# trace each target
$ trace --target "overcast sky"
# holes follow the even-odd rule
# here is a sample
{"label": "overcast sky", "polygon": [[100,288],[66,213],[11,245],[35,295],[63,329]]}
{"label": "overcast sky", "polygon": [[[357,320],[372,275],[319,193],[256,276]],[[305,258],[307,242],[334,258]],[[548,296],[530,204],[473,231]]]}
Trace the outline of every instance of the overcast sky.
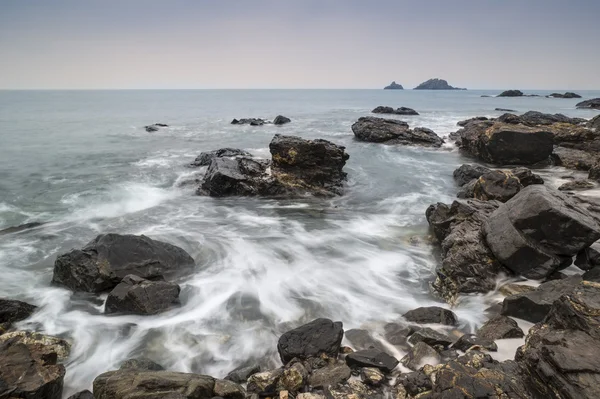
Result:
{"label": "overcast sky", "polygon": [[0,89],[191,88],[380,88],[394,80],[409,89],[432,77],[444,78],[455,86],[471,88],[566,89],[600,89],[600,0],[306,0],[0,0]]}

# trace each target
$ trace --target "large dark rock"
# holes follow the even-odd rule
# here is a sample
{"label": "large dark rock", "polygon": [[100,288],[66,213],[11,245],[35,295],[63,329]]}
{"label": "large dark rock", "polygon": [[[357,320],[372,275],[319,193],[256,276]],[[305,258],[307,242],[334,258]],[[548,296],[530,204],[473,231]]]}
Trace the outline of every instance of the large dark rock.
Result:
{"label": "large dark rock", "polygon": [[229,157],[238,157],[242,156],[245,157],[249,157],[252,155],[248,152],[240,149],[228,148],[224,148],[220,149],[206,152],[202,152],[190,165],[195,167],[200,166],[208,166],[212,160],[216,158]]}
{"label": "large dark rock", "polygon": [[522,186],[520,180],[511,173],[498,170],[494,170],[483,175],[477,179],[473,186],[473,197],[476,199],[485,201],[492,200],[496,200],[504,203],[513,197],[521,190]]}
{"label": "large dark rock", "polygon": [[194,259],[181,248],[168,243],[157,241],[143,235],[139,236],[114,234],[104,234],[98,236],[80,250],[73,250],[68,253],[58,256],[55,262],[52,283],[64,286],[76,291],[83,291],[97,293],[110,290],[119,284],[124,277],[131,274],[144,278],[154,278],[158,276],[169,278],[194,267]]}
{"label": "large dark rock", "polygon": [[384,87],[384,90],[403,90],[403,86],[399,84],[398,84],[394,81],[389,85]]}
{"label": "large dark rock", "polygon": [[496,201],[457,200],[450,206],[439,203],[428,208],[426,214],[427,219],[437,239],[441,242],[442,256],[442,264],[436,271],[437,277],[433,285],[434,289],[448,302],[453,302],[459,293],[478,293],[487,292],[494,289],[498,273],[504,270],[484,242],[481,226],[491,213],[497,209],[500,203]]}
{"label": "large dark rock", "polygon": [[398,365],[399,361],[395,358],[384,352],[376,349],[368,349],[351,353],[346,356],[346,362],[349,367],[375,367],[386,373],[389,373]]}
{"label": "large dark rock", "polygon": [[294,358],[305,359],[323,354],[325,354],[331,357],[336,357],[339,351],[344,332],[342,323],[321,318],[287,332],[282,335],[279,339],[277,347],[282,362],[286,364]]}
{"label": "large dark rock", "polygon": [[590,109],[599,109],[600,111],[600,98],[596,98],[594,99],[587,100],[577,103],[576,106],[577,108]]}
{"label": "large dark rock", "polygon": [[453,338],[443,333],[437,331],[430,328],[422,328],[415,332],[409,337],[408,342],[415,345],[419,342],[423,342],[430,346],[435,346],[439,345],[446,348],[452,344],[454,340]]}
{"label": "large dark rock", "polygon": [[27,345],[31,350],[45,353],[50,352],[56,354],[57,360],[60,362],[66,361],[69,356],[71,348],[71,344],[64,339],[35,332],[27,331],[13,331],[0,335],[0,344],[5,342],[20,343]]}
{"label": "large dark rock", "polygon": [[590,281],[600,283],[600,267],[595,267],[585,272],[582,276],[583,280],[588,281]]}
{"label": "large dark rock", "polygon": [[477,336],[485,339],[494,340],[514,338],[522,338],[524,334],[523,330],[518,326],[517,322],[510,318],[505,316],[499,315],[485,322],[477,331]]}
{"label": "large dark rock", "polygon": [[578,98],[582,98],[582,96],[578,94],[571,92],[567,92],[563,94],[559,93],[553,93],[546,97],[555,98],[563,98],[567,99]]}
{"label": "large dark rock", "polygon": [[522,186],[525,187],[535,184],[544,184],[544,181],[542,177],[534,173],[530,169],[523,167],[518,167],[510,170],[512,175],[518,178]]}
{"label": "large dark rock", "polygon": [[216,158],[211,161],[207,171],[202,181],[198,194],[207,194],[214,197],[237,196],[250,196],[265,195],[268,193],[274,194],[278,187],[276,183],[266,172],[271,162],[263,160],[256,160],[242,157],[233,159],[229,158]]}
{"label": "large dark rock", "polygon": [[286,124],[291,122],[291,119],[281,115],[279,115],[273,120],[273,124],[276,125],[281,125]]}
{"label": "large dark rock", "polygon": [[418,115],[420,114],[413,109],[405,107],[402,107],[395,109],[393,107],[385,106],[379,106],[377,107],[371,111],[372,113],[385,114],[408,115]]}
{"label": "large dark rock", "polygon": [[499,208],[485,221],[483,228],[486,241],[494,256],[509,269],[518,274],[531,278],[542,278],[548,276],[561,267],[567,267],[571,262],[571,257],[600,239],[600,227],[589,213],[558,191],[542,185],[533,185],[525,188],[517,195]]}
{"label": "large dark rock", "polygon": [[480,116],[479,117],[475,117],[457,122],[457,125],[461,127],[464,127],[471,123],[475,122],[475,123],[490,120],[486,117]]}
{"label": "large dark rock", "polygon": [[404,366],[412,370],[417,370],[425,364],[432,364],[434,365],[440,362],[441,357],[437,351],[430,346],[423,342],[416,343],[400,361]]}
{"label": "large dark rock", "polygon": [[141,278],[134,275],[127,275],[123,279],[109,294],[105,306],[105,313],[123,313],[145,315],[153,315],[164,311],[179,303],[178,299],[180,291],[179,285],[164,281],[152,281]]}
{"label": "large dark rock", "polygon": [[93,390],[95,399],[128,399],[132,398],[141,399],[167,398],[169,395],[180,394],[174,397],[193,399],[197,398],[208,399],[214,396],[215,379],[209,376],[185,373],[165,371],[149,371],[129,369],[105,372],[97,377],[93,383]]}
{"label": "large dark rock", "polygon": [[472,334],[463,334],[457,341],[452,344],[452,348],[454,348],[466,352],[474,346],[480,349],[488,351],[497,351],[497,346],[493,340]]}
{"label": "large dark rock", "polygon": [[523,96],[523,93],[519,90],[507,90],[496,96],[499,97],[519,97]]}
{"label": "large dark rock", "polygon": [[584,249],[578,253],[574,263],[576,266],[583,270],[589,270],[598,266],[600,266],[600,241],[597,241],[589,247]]}
{"label": "large dark rock", "polygon": [[424,128],[416,128],[412,131],[406,122],[393,119],[388,119],[373,117],[362,117],[352,125],[352,130],[356,138],[361,141],[389,144],[392,145],[417,145],[429,147],[439,147],[443,144],[443,140],[431,130]]}
{"label": "large dark rock", "polygon": [[409,311],[402,316],[408,321],[422,324],[431,323],[435,323],[454,326],[458,323],[458,319],[455,313],[450,310],[436,306],[432,306],[428,307],[420,307]]}
{"label": "large dark rock", "polygon": [[449,85],[447,81],[442,79],[434,78],[426,81],[418,85],[414,90],[467,90],[463,88],[457,88]]}
{"label": "large dark rock", "polygon": [[571,169],[586,171],[590,170],[598,159],[598,155],[587,151],[564,147],[556,147],[553,152],[552,156],[552,160],[555,165]]}
{"label": "large dark rock", "polygon": [[17,337],[0,342],[0,398],[53,399],[61,399],[65,369],[63,365],[57,363],[58,357],[54,347],[41,344],[27,343]]}
{"label": "large dark rock", "polygon": [[562,114],[549,114],[536,111],[529,111],[519,116],[508,113],[501,116],[497,119],[501,122],[512,124],[523,124],[532,127],[542,125],[552,125],[560,123],[560,124],[575,125],[581,124],[586,122],[586,120],[581,118],[571,118]]}
{"label": "large dark rock", "polygon": [[325,367],[314,370],[311,374],[308,381],[310,386],[313,388],[323,388],[327,386],[335,386],[348,380],[351,375],[351,370],[345,363],[339,362]]}
{"label": "large dark rock", "polygon": [[463,164],[453,172],[453,177],[456,182],[458,186],[462,186],[470,182],[475,179],[477,179],[483,175],[492,171],[489,168],[477,165]]}
{"label": "large dark rock", "polygon": [[581,276],[573,276],[566,279],[549,281],[542,284],[533,291],[525,293],[513,295],[505,298],[502,307],[502,315],[514,317],[536,323],[542,321],[549,311],[553,303],[563,295],[570,293],[577,287],[582,280]]}
{"label": "large dark rock", "polygon": [[9,326],[15,322],[21,321],[28,318],[36,311],[37,307],[21,301],[8,299],[0,298],[0,324],[5,324]]}

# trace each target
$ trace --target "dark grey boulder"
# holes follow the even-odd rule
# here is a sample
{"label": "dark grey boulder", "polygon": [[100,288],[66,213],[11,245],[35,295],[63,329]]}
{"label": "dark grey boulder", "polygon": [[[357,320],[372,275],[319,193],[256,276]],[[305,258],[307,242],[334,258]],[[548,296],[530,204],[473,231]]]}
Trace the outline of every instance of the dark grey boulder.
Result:
{"label": "dark grey boulder", "polygon": [[432,365],[438,364],[441,360],[441,356],[435,349],[423,342],[417,342],[400,361],[404,366],[412,370],[418,370],[427,362]]}
{"label": "dark grey boulder", "polygon": [[522,92],[519,90],[506,90],[496,96],[498,97],[519,97],[523,96],[523,92]]}
{"label": "dark grey boulder", "polygon": [[238,196],[254,196],[266,194],[275,190],[271,190],[276,184],[267,174],[267,169],[271,163],[266,160],[258,160],[242,157],[240,158],[214,158],[210,163],[207,171],[202,181],[198,194],[206,194],[215,197]]}
{"label": "dark grey boulder", "polygon": [[251,375],[258,373],[261,371],[260,365],[256,364],[255,365],[238,367],[227,374],[226,378],[224,379],[229,380],[239,384],[245,383]]}
{"label": "dark grey boulder", "polygon": [[518,167],[510,170],[511,174],[519,179],[520,183],[524,187],[535,184],[544,184],[544,181],[542,177],[534,173],[530,169],[523,167]]}
{"label": "dark grey boulder", "polygon": [[392,145],[417,145],[429,147],[440,147],[443,143],[443,139],[429,129],[423,128],[416,128],[412,131],[406,122],[393,119],[388,119],[373,117],[362,117],[352,125],[352,130],[356,138],[361,141],[389,144]]}
{"label": "dark grey boulder", "polygon": [[473,334],[463,334],[457,341],[452,344],[452,348],[454,348],[466,352],[474,346],[481,349],[494,352],[498,350],[496,343],[492,340]]}
{"label": "dark grey boulder", "polygon": [[313,370],[308,380],[309,385],[313,388],[323,388],[327,386],[335,386],[348,380],[351,375],[351,369],[344,362],[338,362],[319,369]]}
{"label": "dark grey boulder", "polygon": [[120,364],[120,370],[127,369],[131,369],[153,371],[160,371],[165,370],[163,366],[147,358],[141,357],[138,358],[134,358],[126,360]]}
{"label": "dark grey boulder", "polygon": [[37,307],[35,306],[21,301],[2,298],[0,298],[0,323],[6,323],[11,324],[15,322],[21,321],[28,318],[36,311]]}
{"label": "dark grey boulder", "polygon": [[594,129],[597,131],[600,130],[600,114],[589,120],[588,125],[589,128]]}
{"label": "dark grey boulder", "polygon": [[597,98],[593,99],[587,100],[577,103],[576,106],[577,108],[590,109],[600,109],[600,98]]}
{"label": "dark grey boulder", "polygon": [[456,182],[458,186],[462,186],[470,182],[475,179],[477,179],[483,175],[492,171],[489,168],[477,165],[463,164],[453,172],[453,177]]}
{"label": "dark grey boulder", "polygon": [[344,332],[342,322],[334,322],[328,319],[320,318],[283,334],[279,339],[277,347],[282,362],[286,364],[294,358],[305,359],[323,354],[325,354],[331,357],[336,357],[339,351]]}
{"label": "dark grey boulder", "polygon": [[239,156],[248,157],[253,156],[248,152],[240,149],[228,148],[223,148],[221,149],[215,150],[207,152],[203,152],[189,165],[195,167],[204,166],[208,166],[214,158],[231,157],[241,157]]}
{"label": "dark grey boulder", "polygon": [[445,348],[449,347],[454,341],[453,338],[443,333],[437,331],[430,328],[422,328],[414,333],[409,337],[408,342],[415,345],[419,342],[423,342],[432,347],[439,345]]}
{"label": "dark grey boulder", "polygon": [[579,284],[582,280],[582,276],[573,276],[566,279],[550,281],[543,283],[533,291],[526,293],[509,296],[504,299],[501,313],[505,316],[510,316],[536,323],[542,321],[549,311],[553,303],[563,295],[571,293]]}
{"label": "dark grey boulder", "polygon": [[558,187],[558,190],[563,191],[573,191],[588,190],[594,188],[596,185],[592,181],[585,179],[576,179],[565,183]]}
{"label": "dark grey boulder", "polygon": [[600,267],[595,267],[585,272],[582,276],[583,280],[588,281],[590,281],[600,283]]}
{"label": "dark grey boulder", "polygon": [[597,154],[585,150],[563,147],[556,147],[553,152],[552,157],[552,163],[557,166],[562,166],[569,169],[587,171],[591,169],[598,158]]}
{"label": "dark grey boulder", "polygon": [[286,124],[291,122],[291,119],[281,115],[279,115],[273,120],[273,124],[276,125],[281,125]]}
{"label": "dark grey boulder", "polygon": [[585,119],[579,118],[571,118],[562,114],[549,114],[536,111],[529,111],[519,116],[511,114],[505,114],[499,117],[498,120],[505,123],[522,124],[529,126],[551,125],[558,123],[577,125],[586,122]]}
{"label": "dark grey boulder", "polygon": [[454,326],[458,323],[458,319],[455,313],[450,310],[436,306],[432,306],[428,307],[420,307],[407,312],[403,316],[407,321],[422,324],[431,323],[435,323]]}
{"label": "dark grey boulder", "polygon": [[390,373],[398,365],[399,361],[395,358],[384,352],[376,349],[368,349],[351,353],[346,356],[346,364],[350,367],[358,368],[363,367],[375,367],[386,373]]}
{"label": "dark grey boulder", "polygon": [[179,303],[180,286],[176,284],[164,281],[153,281],[144,279],[134,275],[127,275],[122,280],[109,294],[105,306],[105,313],[120,313],[146,315],[152,315],[165,311]]}
{"label": "dark grey boulder", "polygon": [[433,387],[432,382],[428,375],[423,370],[400,374],[397,380],[396,390],[400,389],[402,393],[395,396],[400,399],[405,398],[407,393],[411,397],[417,397],[417,395],[430,391]]}
{"label": "dark grey boulder", "polygon": [[88,390],[83,390],[85,391],[82,391],[70,396],[68,399],[94,399],[94,395]]}
{"label": "dark grey boulder", "polygon": [[227,380],[221,380],[217,379],[215,382],[214,389],[213,389],[215,397],[219,397],[225,399],[246,399],[246,392],[244,388],[240,385],[234,382]]}
{"label": "dark grey boulder", "polygon": [[510,318],[505,316],[499,315],[485,322],[477,331],[476,335],[482,338],[494,341],[494,340],[516,338],[520,338],[524,337],[524,331],[518,326],[517,322]]}
{"label": "dark grey boulder", "polygon": [[596,161],[592,166],[589,171],[588,178],[590,180],[597,181],[595,182],[600,182],[600,161]]}
{"label": "dark grey boulder", "polygon": [[151,239],[143,235],[139,236],[114,234],[101,234],[80,250],[73,250],[57,257],[54,266],[54,272],[52,282],[57,285],[64,286],[76,291],[83,291],[97,293],[110,290],[119,284],[124,277],[131,274],[144,278],[150,279],[159,276],[170,278],[183,273],[189,272],[195,266],[193,258],[181,248],[171,244]]}
{"label": "dark grey boulder", "polygon": [[480,116],[479,117],[475,117],[457,122],[457,125],[461,127],[464,127],[469,124],[475,122],[479,122],[486,121],[490,120],[486,117]]}
{"label": "dark grey boulder", "polygon": [[473,186],[473,198],[484,201],[495,200],[502,202],[506,202],[516,195],[520,191],[522,187],[520,180],[510,172],[508,172],[497,170],[493,170],[479,177],[475,182]]}
{"label": "dark grey boulder", "polygon": [[371,111],[372,113],[383,114],[409,115],[419,115],[419,113],[413,109],[412,108],[402,107],[395,109],[393,107],[385,106],[379,106],[377,107]]}
{"label": "dark grey boulder", "polygon": [[597,241],[589,247],[584,249],[578,253],[574,263],[576,266],[583,270],[589,270],[598,266],[600,266],[600,241]]}

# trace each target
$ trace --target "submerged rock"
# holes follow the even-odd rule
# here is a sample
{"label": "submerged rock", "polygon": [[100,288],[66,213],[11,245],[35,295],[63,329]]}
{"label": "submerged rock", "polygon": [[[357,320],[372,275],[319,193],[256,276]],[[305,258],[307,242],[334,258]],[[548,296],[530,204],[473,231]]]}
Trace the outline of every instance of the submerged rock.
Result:
{"label": "submerged rock", "polygon": [[519,90],[506,90],[496,96],[498,97],[519,97],[523,96],[523,92],[522,92]]}
{"label": "submerged rock", "polygon": [[52,283],[77,291],[83,291],[97,293],[111,290],[118,285],[125,276],[132,274],[143,278],[150,279],[160,276],[169,277],[190,270],[195,266],[193,258],[181,248],[168,243],[157,241],[143,235],[139,236],[114,234],[101,234],[80,250],[73,250],[58,257],[55,262]]}
{"label": "submerged rock", "polygon": [[414,110],[415,109],[404,107],[402,107],[395,109],[393,107],[385,106],[379,106],[377,107],[371,111],[372,113],[385,114],[409,115],[419,115],[419,113]]}
{"label": "submerged rock", "polygon": [[426,81],[420,84],[412,90],[467,90],[463,88],[457,88],[449,85],[447,81],[442,79],[434,78]]}
{"label": "submerged rock", "polygon": [[261,126],[270,123],[270,122],[260,118],[243,118],[239,119],[233,119],[230,124],[237,125],[242,125]]}
{"label": "submerged rock", "polygon": [[563,98],[567,99],[578,98],[582,98],[582,96],[578,94],[571,92],[567,92],[563,94],[559,93],[553,93],[547,96],[547,97],[554,98]]}
{"label": "submerged rock", "polygon": [[339,351],[344,332],[342,323],[321,318],[287,332],[282,335],[279,339],[277,347],[282,362],[286,364],[294,358],[305,359],[323,354],[325,354],[331,357],[336,357]]}
{"label": "submerged rock", "polygon": [[360,350],[372,348],[381,349],[382,351],[383,347],[382,345],[378,340],[374,339],[371,335],[367,330],[356,329],[353,329],[345,331],[345,337],[350,343],[355,350]]}
{"label": "submerged rock", "polygon": [[384,90],[403,90],[403,86],[399,84],[398,84],[394,81],[392,81],[392,83],[384,88]]}
{"label": "submerged rock", "polygon": [[24,320],[28,318],[36,311],[37,307],[21,301],[8,299],[0,298],[0,324],[5,324],[10,325],[13,323]]}
{"label": "submerged rock", "polygon": [[346,356],[346,362],[349,367],[375,367],[386,373],[390,373],[399,363],[397,359],[382,351],[375,349],[368,349],[351,353]]}
{"label": "submerged rock", "polygon": [[109,294],[105,306],[105,313],[121,313],[145,315],[153,315],[167,310],[174,305],[180,303],[178,299],[180,291],[179,285],[164,281],[152,281],[141,278],[134,275],[127,275],[122,280]]}
{"label": "submerged rock", "polygon": [[362,117],[352,125],[352,130],[356,138],[361,141],[389,144],[408,145],[419,145],[429,147],[439,147],[443,144],[443,140],[439,136],[429,129],[423,128],[416,128],[412,131],[406,122],[393,119],[388,119],[373,117]]}
{"label": "submerged rock", "polygon": [[437,331],[430,328],[422,328],[417,331],[410,336],[408,340],[411,344],[415,345],[419,342],[423,342],[432,347],[440,345],[444,348],[448,347],[453,343],[454,339],[447,335],[443,333]]}
{"label": "submerged rock", "polygon": [[129,359],[121,363],[120,368],[121,370],[126,369],[131,369],[153,371],[160,371],[165,370],[163,366],[151,360],[146,358],[141,357],[139,358],[135,358]]}
{"label": "submerged rock", "polygon": [[576,179],[565,183],[558,187],[558,190],[563,191],[585,190],[594,188],[595,184],[592,182],[588,180],[584,179]]}
{"label": "submerged rock", "polygon": [[31,223],[27,223],[16,226],[5,228],[0,230],[0,236],[8,234],[18,233],[27,230],[44,225],[46,223],[40,222],[29,222]]}
{"label": "submerged rock", "polygon": [[286,124],[291,122],[291,119],[281,115],[279,115],[273,120],[273,124],[276,125],[281,125]]}
{"label": "submerged rock", "polygon": [[404,366],[412,370],[417,370],[426,364],[435,365],[441,361],[441,357],[439,353],[434,349],[430,346],[423,342],[417,342],[400,361]]}
{"label": "submerged rock", "polygon": [[576,106],[577,108],[590,109],[600,109],[600,98],[597,98],[593,99],[587,100],[577,103]]}
{"label": "submerged rock", "polygon": [[195,167],[204,166],[208,166],[212,160],[216,158],[229,157],[251,157],[252,155],[248,152],[240,149],[228,148],[224,148],[220,149],[207,152],[203,152],[189,165]]}
{"label": "submerged rock", "polygon": [[404,314],[403,316],[407,321],[421,324],[434,323],[455,326],[458,322],[458,317],[450,310],[436,306],[431,306],[429,307],[421,307],[410,311]]}

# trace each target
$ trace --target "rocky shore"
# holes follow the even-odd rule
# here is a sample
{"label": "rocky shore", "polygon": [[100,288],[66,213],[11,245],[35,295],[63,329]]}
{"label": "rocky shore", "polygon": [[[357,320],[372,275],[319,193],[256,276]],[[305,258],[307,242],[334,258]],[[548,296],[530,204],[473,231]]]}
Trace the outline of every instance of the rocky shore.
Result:
{"label": "rocky shore", "polygon": [[[588,120],[532,111],[520,115],[506,113],[497,118],[476,117],[459,123],[460,129],[450,137],[464,154],[488,165],[464,164],[453,172],[458,197],[450,204],[438,202],[423,210],[438,249],[440,261],[431,287],[439,305],[412,309],[384,326],[383,333],[364,329],[344,330],[343,321],[319,318],[301,325],[292,325],[279,335],[276,349],[280,360],[278,367],[265,368],[260,360],[254,359],[224,375],[212,376],[168,370],[148,358],[127,359],[117,370],[107,370],[95,377],[91,391],[81,391],[69,399],[124,399],[135,398],[208,399],[225,398],[333,399],[566,398],[600,398],[600,208],[569,192],[597,187],[600,177],[600,116]],[[196,260],[182,248],[141,235],[100,234],[83,247],[57,256],[51,284],[104,301],[103,314],[151,316],[181,307],[180,282],[197,270]],[[331,198],[344,194],[347,175],[343,169],[349,157],[344,147],[325,140],[275,134],[269,145],[270,159],[259,158],[242,149],[224,148],[204,152],[189,166],[206,168],[196,194],[217,197],[246,196],[289,199],[306,197]],[[60,399],[72,345],[69,339],[20,329],[22,323],[38,311],[35,305],[0,297],[0,398]],[[436,151],[445,141],[426,127],[411,128],[401,120],[364,116],[353,124],[350,131],[361,145],[381,144],[420,146]],[[475,331],[471,330],[453,309],[465,295],[501,292],[504,298],[486,312],[489,319]],[[549,164],[588,172],[588,180],[573,180],[569,186],[554,189],[536,172]],[[495,360],[493,356],[507,340],[523,340],[512,360]],[[406,115],[406,108],[377,107],[373,112]],[[263,120],[241,119],[234,124],[265,124]],[[12,234],[35,225],[3,230],[1,234]],[[524,331],[515,319],[534,324]],[[517,283],[526,280],[537,280],[537,285]],[[497,286],[505,278],[511,282]]]}

